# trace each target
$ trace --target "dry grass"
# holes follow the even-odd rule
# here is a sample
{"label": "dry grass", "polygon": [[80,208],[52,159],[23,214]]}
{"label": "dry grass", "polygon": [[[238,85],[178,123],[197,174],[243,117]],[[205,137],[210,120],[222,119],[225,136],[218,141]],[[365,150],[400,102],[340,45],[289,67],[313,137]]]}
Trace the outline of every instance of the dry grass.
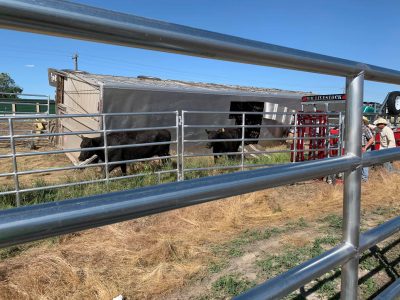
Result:
{"label": "dry grass", "polygon": [[[178,210],[61,237],[55,244],[45,243],[29,249],[16,257],[6,259],[0,262],[0,299],[110,299],[121,293],[131,299],[158,299],[170,292],[179,290],[195,276],[201,275],[212,258],[211,246],[229,240],[243,230],[268,225],[277,226],[302,217],[306,220],[316,220],[327,214],[338,213],[342,210],[342,186],[329,186],[316,180],[316,182],[272,189]],[[400,187],[400,176],[374,171],[369,182],[363,186],[362,209],[368,210],[380,207],[399,207],[398,194]],[[382,200],[380,185],[384,185],[386,189],[385,201]]]}

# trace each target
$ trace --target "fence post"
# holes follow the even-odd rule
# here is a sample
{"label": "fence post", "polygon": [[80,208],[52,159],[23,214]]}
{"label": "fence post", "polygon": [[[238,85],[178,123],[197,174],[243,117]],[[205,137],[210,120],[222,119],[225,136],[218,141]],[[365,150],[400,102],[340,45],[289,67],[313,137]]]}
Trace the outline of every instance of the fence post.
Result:
{"label": "fence post", "polygon": [[241,154],[241,169],[243,172],[244,168],[244,149],[245,145],[244,141],[245,137],[245,113],[242,113],[242,123],[241,128],[242,126],[241,139],[241,145],[242,149]]}
{"label": "fence post", "polygon": [[181,173],[181,137],[180,139],[181,118],[179,115],[179,111],[176,111],[175,114],[176,137],[175,141],[176,145],[176,163],[177,163],[176,167],[177,177],[177,181],[180,181],[182,176]]}
{"label": "fence post", "polygon": [[102,114],[102,126],[103,136],[104,146],[105,166],[105,170],[107,189],[109,185],[109,179],[108,160],[108,146],[107,142],[106,125],[106,115],[104,114]]}
{"label": "fence post", "polygon": [[47,99],[47,114],[50,114],[50,96],[48,96]]}
{"label": "fence post", "polygon": [[36,105],[36,113],[39,114],[40,112],[40,107],[39,103],[36,103],[35,107]]}
{"label": "fence post", "polygon": [[[358,277],[359,255],[358,251],[359,245],[360,219],[361,178],[361,167],[359,166],[354,170],[346,173],[344,182],[343,213],[343,241],[348,244],[352,245],[357,251],[356,255],[350,259],[342,266],[341,285],[341,299],[348,300],[354,300],[358,299]],[[347,99],[346,103],[345,126],[346,129],[345,134],[346,156],[351,154],[361,158],[362,110],[364,77],[364,73],[362,72],[355,76],[347,78],[346,83]]]}
{"label": "fence post", "polygon": [[297,111],[294,115],[294,126],[293,141],[292,139],[293,145],[293,163],[297,162],[297,123],[298,115]]}
{"label": "fence post", "polygon": [[338,137],[338,147],[337,145],[338,151],[338,156],[342,156],[343,138],[343,128],[342,124],[343,118],[342,112],[339,112],[339,118]]}
{"label": "fence post", "polygon": [[16,104],[14,103],[12,103],[12,114],[15,115],[16,113]]}
{"label": "fence post", "polygon": [[181,119],[179,123],[181,127],[181,135],[180,139],[181,141],[181,146],[180,150],[181,150],[180,156],[181,160],[180,167],[181,165],[181,175],[179,180],[185,180],[185,164],[184,159],[185,149],[184,145],[185,137],[184,129],[185,125],[185,111],[182,111],[182,114]]}
{"label": "fence post", "polygon": [[18,169],[17,164],[16,153],[16,149],[14,136],[13,121],[11,118],[8,118],[9,132],[10,138],[10,142],[12,154],[13,173],[16,196],[16,207],[20,206],[20,201],[19,184]]}

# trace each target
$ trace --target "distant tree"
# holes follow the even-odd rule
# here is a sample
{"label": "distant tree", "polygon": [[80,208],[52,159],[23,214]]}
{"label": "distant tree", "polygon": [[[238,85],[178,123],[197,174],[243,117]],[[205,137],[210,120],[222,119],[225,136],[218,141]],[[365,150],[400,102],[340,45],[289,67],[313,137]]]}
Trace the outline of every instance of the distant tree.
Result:
{"label": "distant tree", "polygon": [[[18,94],[22,93],[23,89],[21,87],[17,86],[15,82],[10,76],[8,73],[0,73],[0,92],[11,93],[18,93]],[[0,93],[0,97],[5,98],[18,98],[17,95],[1,95]]]}

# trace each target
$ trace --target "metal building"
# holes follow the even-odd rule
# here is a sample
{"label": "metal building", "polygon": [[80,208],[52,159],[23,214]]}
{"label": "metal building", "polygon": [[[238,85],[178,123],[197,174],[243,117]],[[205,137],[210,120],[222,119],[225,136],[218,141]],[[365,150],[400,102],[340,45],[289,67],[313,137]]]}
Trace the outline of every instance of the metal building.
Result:
{"label": "metal building", "polygon": [[[241,115],[230,113],[237,111],[269,112],[270,114],[254,116],[246,116],[245,124],[290,124],[291,118],[287,115],[280,115],[279,112],[292,112],[301,108],[301,97],[310,93],[227,85],[211,84],[173,80],[162,80],[158,78],[142,76],[134,77],[128,77],[92,74],[83,71],[61,70],[49,69],[49,84],[56,87],[56,102],[58,114],[83,114],[129,112],[194,111],[228,112],[224,114],[204,114],[193,116],[190,121],[190,125],[238,125],[242,124]],[[106,129],[164,126],[175,124],[171,116],[139,116],[113,117],[107,118]],[[59,124],[61,132],[66,132],[101,129],[102,124],[99,118],[89,118],[65,119]],[[74,135],[64,136],[60,143],[63,148],[79,148],[80,138]],[[261,137],[281,137],[283,128],[263,128],[256,134]],[[192,132],[184,132],[193,138],[206,139],[204,129],[192,129]]]}

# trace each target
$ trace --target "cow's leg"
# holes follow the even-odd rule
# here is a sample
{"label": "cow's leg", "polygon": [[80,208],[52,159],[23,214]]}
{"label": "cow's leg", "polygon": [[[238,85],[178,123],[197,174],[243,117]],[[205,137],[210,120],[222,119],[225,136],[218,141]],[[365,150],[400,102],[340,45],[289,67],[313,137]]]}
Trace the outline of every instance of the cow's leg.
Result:
{"label": "cow's leg", "polygon": [[121,169],[123,177],[124,176],[128,175],[127,174],[127,164],[123,164],[119,165]]}
{"label": "cow's leg", "polygon": [[[118,167],[119,166],[115,164],[111,164],[111,166],[109,163],[108,168],[108,173],[110,174],[114,169]],[[106,166],[103,167],[104,177],[106,177]]]}

